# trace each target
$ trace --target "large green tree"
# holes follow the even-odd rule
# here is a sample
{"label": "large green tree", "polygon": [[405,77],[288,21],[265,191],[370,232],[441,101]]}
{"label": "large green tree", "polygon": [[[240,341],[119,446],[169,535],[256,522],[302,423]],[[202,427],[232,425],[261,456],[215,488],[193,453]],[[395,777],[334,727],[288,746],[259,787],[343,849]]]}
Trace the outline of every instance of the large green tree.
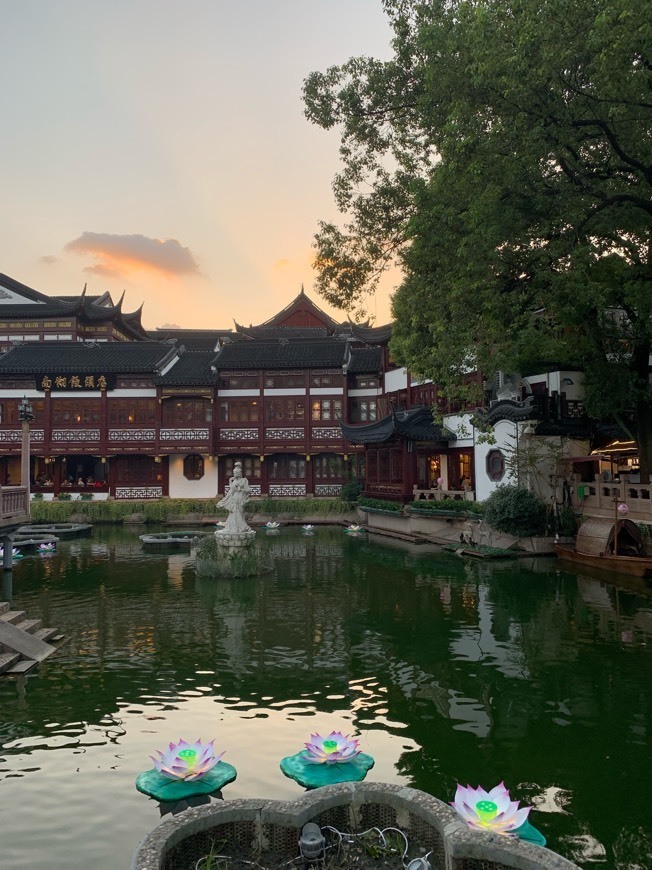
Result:
{"label": "large green tree", "polygon": [[462,395],[470,369],[530,371],[546,364],[574,365],[585,370],[587,408],[593,416],[614,415],[632,428],[639,441],[643,475],[647,475],[652,457],[652,393],[648,369],[652,338],[652,264],[649,257],[652,226],[652,18],[641,0],[384,0],[395,33],[392,60],[357,59],[308,77],[303,93],[308,118],[324,127],[341,125],[343,168],[333,184],[338,205],[346,217],[343,227],[323,223],[316,237],[318,289],[331,302],[349,309],[369,290],[392,258],[399,257],[406,275],[394,298],[394,355],[416,374],[435,380],[451,396]]}

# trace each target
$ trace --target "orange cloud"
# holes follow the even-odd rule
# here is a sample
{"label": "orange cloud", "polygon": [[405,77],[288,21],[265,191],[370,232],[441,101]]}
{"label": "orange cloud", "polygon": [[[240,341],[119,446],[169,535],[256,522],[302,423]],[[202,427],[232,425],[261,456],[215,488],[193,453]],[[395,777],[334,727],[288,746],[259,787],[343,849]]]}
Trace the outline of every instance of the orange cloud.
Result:
{"label": "orange cloud", "polygon": [[96,261],[84,271],[111,277],[126,276],[134,272],[153,270],[170,276],[189,274],[197,274],[199,270],[198,263],[189,248],[183,246],[175,239],[160,240],[139,234],[123,235],[104,233],[86,232],[66,245],[65,250],[76,253],[91,255]]}

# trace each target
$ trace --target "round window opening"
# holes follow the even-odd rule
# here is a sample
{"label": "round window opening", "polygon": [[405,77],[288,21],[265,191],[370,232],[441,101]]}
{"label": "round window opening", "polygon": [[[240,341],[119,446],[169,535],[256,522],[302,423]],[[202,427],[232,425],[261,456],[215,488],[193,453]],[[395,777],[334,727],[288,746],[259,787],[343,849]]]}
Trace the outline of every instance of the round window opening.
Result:
{"label": "round window opening", "polygon": [[192,454],[185,457],[184,462],[184,477],[189,480],[200,480],[204,475],[204,461],[203,457],[197,454]]}

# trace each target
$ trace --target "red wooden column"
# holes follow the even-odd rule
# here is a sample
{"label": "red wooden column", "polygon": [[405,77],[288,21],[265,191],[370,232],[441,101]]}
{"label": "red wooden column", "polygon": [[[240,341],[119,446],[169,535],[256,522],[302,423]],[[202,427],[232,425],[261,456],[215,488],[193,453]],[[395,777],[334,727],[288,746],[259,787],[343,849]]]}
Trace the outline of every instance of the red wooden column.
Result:
{"label": "red wooden column", "polygon": [[402,458],[403,476],[402,493],[404,501],[412,501],[413,493],[413,487],[416,482],[417,460],[417,451],[416,444],[408,441],[402,443]]}

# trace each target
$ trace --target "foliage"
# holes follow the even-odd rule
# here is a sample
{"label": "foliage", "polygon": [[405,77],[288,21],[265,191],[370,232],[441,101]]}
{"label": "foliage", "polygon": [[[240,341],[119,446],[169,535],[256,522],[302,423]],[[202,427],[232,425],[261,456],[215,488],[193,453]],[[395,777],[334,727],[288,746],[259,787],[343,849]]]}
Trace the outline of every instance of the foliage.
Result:
{"label": "foliage", "polygon": [[363,485],[356,479],[352,479],[343,484],[340,494],[340,498],[347,508],[356,503],[364,490]]}
{"label": "foliage", "polygon": [[490,526],[499,531],[516,536],[528,536],[541,534],[545,531],[546,523],[546,505],[530,490],[515,486],[503,486],[498,488],[488,497],[484,503],[486,521]]}
{"label": "foliage", "polygon": [[56,498],[60,501],[70,501],[72,497],[71,494],[72,493],[60,492]]}
{"label": "foliage", "polygon": [[397,513],[401,513],[403,509],[403,504],[400,502],[364,497],[360,497],[358,500],[358,506],[363,510],[367,508],[390,511]]}
{"label": "foliage", "polygon": [[450,498],[445,498],[440,500],[419,500],[411,502],[409,506],[411,509],[425,512],[436,513],[442,511],[460,513],[471,513],[480,515],[484,514],[484,503],[480,502],[463,500],[458,500]]}
{"label": "foliage", "polygon": [[340,124],[343,167],[334,184],[337,205],[348,218],[344,230],[324,223],[316,237],[318,288],[330,302],[348,308],[358,302],[397,250],[406,275],[394,298],[394,357],[417,377],[433,379],[447,397],[471,398],[475,390],[467,375],[475,367],[488,376],[498,369],[531,373],[551,363],[585,370],[586,404],[593,416],[619,415],[637,429],[644,479],[652,446],[652,388],[647,379],[652,331],[650,220],[652,213],[652,103],[650,99],[652,20],[639,0],[509,0],[383,0],[395,36],[389,61],[357,58],[306,79],[304,99],[308,119],[327,129]]}
{"label": "foliage", "polygon": [[342,510],[342,504],[339,498],[311,498],[305,497],[293,499],[281,499],[270,496],[266,496],[260,499],[251,500],[246,508],[249,515],[255,514],[270,517],[280,517],[288,518],[315,515],[325,516],[341,514]]}
{"label": "foliage", "polygon": [[[225,516],[225,511],[216,509],[215,500],[203,499],[154,499],[142,501],[110,500],[84,502],[83,512],[91,523],[118,523],[136,514],[142,514],[144,522],[160,523],[196,514],[198,518],[202,516]],[[250,514],[255,512],[271,517],[282,515],[295,516],[318,515],[327,516],[341,514],[342,504],[339,498],[326,499],[322,498],[280,499],[266,498],[249,502],[247,508]],[[54,501],[31,502],[31,514],[34,522],[67,522],[69,516],[79,510],[78,500],[71,502]]]}
{"label": "foliage", "polygon": [[570,505],[563,505],[557,517],[556,532],[560,535],[566,537],[571,537],[576,535],[578,530],[578,523],[577,518],[573,509]]}
{"label": "foliage", "polygon": [[41,492],[34,492],[36,493],[32,493],[32,500],[41,501],[43,500],[43,493]]}

